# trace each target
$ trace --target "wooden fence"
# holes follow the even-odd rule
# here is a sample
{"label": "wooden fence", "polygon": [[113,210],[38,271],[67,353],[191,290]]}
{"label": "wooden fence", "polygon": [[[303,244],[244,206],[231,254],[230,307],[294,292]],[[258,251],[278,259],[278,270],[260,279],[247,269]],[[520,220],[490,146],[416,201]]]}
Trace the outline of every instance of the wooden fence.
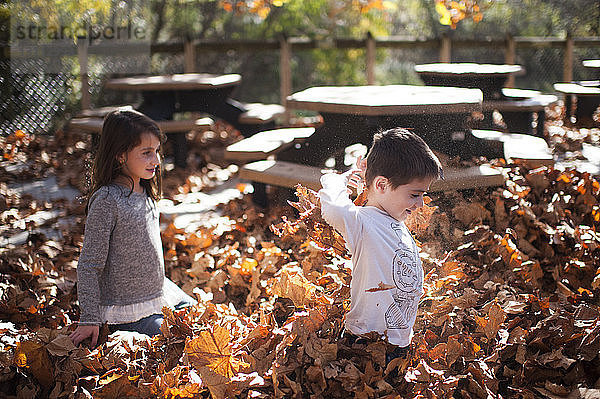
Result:
{"label": "wooden fence", "polygon": [[[376,37],[368,33],[363,39],[344,38],[330,38],[322,40],[295,37],[266,40],[237,40],[233,41],[213,40],[197,40],[150,44],[150,54],[164,53],[179,54],[184,53],[184,72],[198,72],[195,63],[197,53],[207,51],[225,52],[231,50],[243,51],[272,50],[279,52],[280,97],[284,106],[286,97],[292,92],[292,78],[291,59],[294,51],[317,49],[364,49],[366,53],[365,73],[367,84],[374,84],[375,80],[376,50],[380,48],[389,49],[438,49],[438,62],[452,62],[452,49],[469,48],[489,48],[504,52],[504,63],[515,64],[517,50],[529,48],[558,48],[564,51],[562,81],[573,81],[574,52],[577,47],[600,47],[600,37],[572,37],[568,35],[564,38],[552,37],[515,37],[508,35],[502,38],[462,39],[454,39],[446,35],[439,38],[423,39],[408,37]],[[88,48],[86,40],[63,51],[65,55],[77,56],[80,66],[80,76],[82,87],[81,105],[84,109],[90,106],[88,66],[88,56],[95,53],[94,45]],[[514,76],[506,83],[509,87],[514,85]],[[107,48],[100,51],[106,54]]]}
{"label": "wooden fence", "polygon": [[[321,41],[304,38],[289,38],[283,37],[278,40],[268,40],[264,41],[252,40],[225,41],[201,40],[151,45],[151,53],[160,52],[178,53],[183,52],[184,56],[184,72],[197,72],[195,62],[197,52],[206,51],[215,51],[224,52],[230,50],[239,50],[243,51],[272,49],[279,51],[280,97],[285,106],[285,100],[292,92],[292,80],[291,59],[293,51],[324,48],[351,49],[365,49],[366,53],[365,71],[367,84],[375,84],[376,48],[406,49],[437,48],[439,53],[439,62],[452,62],[452,49],[464,47],[504,49],[504,63],[509,64],[515,64],[517,49],[532,48],[559,48],[564,51],[563,80],[567,82],[573,80],[574,51],[576,47],[600,47],[600,37],[572,37],[568,34],[566,38],[546,37],[514,37],[510,35],[500,39],[489,38],[472,40],[452,39],[447,35],[433,39],[419,39],[403,37],[393,37],[377,38],[369,33],[364,39],[345,39],[335,38]],[[507,82],[508,87],[514,86],[514,75]]]}

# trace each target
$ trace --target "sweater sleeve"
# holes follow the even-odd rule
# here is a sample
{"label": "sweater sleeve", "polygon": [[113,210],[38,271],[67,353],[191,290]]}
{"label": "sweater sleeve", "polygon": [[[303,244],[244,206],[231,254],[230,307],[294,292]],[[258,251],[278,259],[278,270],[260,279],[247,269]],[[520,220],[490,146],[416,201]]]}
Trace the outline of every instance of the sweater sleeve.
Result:
{"label": "sweater sleeve", "polygon": [[350,175],[350,171],[344,174],[329,173],[322,176],[321,181],[322,188],[318,193],[321,203],[321,212],[323,219],[338,231],[344,238],[348,245],[351,252],[354,252],[356,238],[360,233],[361,228],[358,216],[358,209],[349,197],[347,190],[347,182]]}
{"label": "sweater sleeve", "polygon": [[77,268],[78,288],[77,286],[79,304],[81,309],[79,324],[84,325],[100,325],[102,322],[100,314],[100,285],[99,281],[105,266],[108,255],[111,235],[116,223],[117,213],[116,203],[106,188],[100,188],[90,199],[85,227],[83,245],[79,259]]}

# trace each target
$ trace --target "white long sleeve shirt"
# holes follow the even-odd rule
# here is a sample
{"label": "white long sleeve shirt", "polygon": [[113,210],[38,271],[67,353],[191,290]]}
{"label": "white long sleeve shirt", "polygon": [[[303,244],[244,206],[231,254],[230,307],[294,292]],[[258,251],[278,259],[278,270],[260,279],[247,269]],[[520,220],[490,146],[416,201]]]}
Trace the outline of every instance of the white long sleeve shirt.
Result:
{"label": "white long sleeve shirt", "polygon": [[[410,345],[419,301],[423,293],[423,271],[416,243],[404,223],[399,222],[384,211],[372,206],[357,207],[350,199],[346,189],[347,175],[327,174],[321,177],[322,188],[319,192],[322,216],[331,225],[341,233],[345,240],[352,257],[351,304],[345,320],[346,328],[354,334],[359,335],[375,331],[387,338],[390,343],[402,347]],[[367,290],[384,287],[375,291]]]}

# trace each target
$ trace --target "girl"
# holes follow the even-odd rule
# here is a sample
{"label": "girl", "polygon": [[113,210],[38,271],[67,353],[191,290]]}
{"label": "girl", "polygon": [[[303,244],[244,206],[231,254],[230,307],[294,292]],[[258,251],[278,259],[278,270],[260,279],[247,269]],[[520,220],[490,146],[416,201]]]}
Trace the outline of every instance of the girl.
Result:
{"label": "girl", "polygon": [[97,154],[93,165],[91,187],[86,208],[87,216],[83,245],[77,269],[78,283],[78,298],[81,311],[78,327],[70,336],[75,345],[90,336],[92,347],[97,345],[100,324],[107,323],[111,332],[118,330],[135,331],[152,336],[159,334],[163,318],[162,306],[180,307],[196,302],[172,282],[165,278],[163,253],[159,225],[159,215],[156,203],[161,193],[161,145],[166,139],[154,121],[137,111],[114,111],[107,115],[104,121]]}

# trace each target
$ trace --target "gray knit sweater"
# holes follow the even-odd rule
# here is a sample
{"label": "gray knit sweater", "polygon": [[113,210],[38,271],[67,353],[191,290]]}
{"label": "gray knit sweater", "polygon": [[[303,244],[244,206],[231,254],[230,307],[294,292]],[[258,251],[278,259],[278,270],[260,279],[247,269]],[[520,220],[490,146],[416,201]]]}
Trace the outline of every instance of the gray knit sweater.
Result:
{"label": "gray knit sweater", "polygon": [[78,298],[81,311],[79,325],[101,325],[100,306],[119,305],[128,305],[148,301],[161,296],[164,278],[164,263],[159,224],[159,214],[155,202],[145,194],[135,193],[129,194],[130,189],[115,184],[102,187],[93,194],[89,202],[88,214],[85,227],[84,241],[80,256],[77,270],[78,282]]}

